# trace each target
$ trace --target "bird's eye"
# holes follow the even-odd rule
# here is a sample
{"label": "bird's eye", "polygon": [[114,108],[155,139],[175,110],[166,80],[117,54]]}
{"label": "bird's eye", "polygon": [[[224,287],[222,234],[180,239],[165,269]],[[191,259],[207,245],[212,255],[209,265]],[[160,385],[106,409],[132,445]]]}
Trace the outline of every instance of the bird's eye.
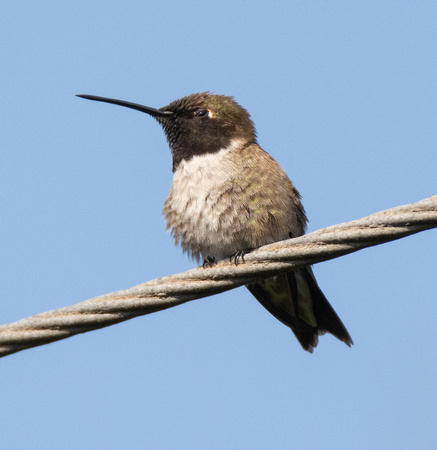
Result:
{"label": "bird's eye", "polygon": [[209,110],[205,109],[197,109],[194,113],[195,116],[198,117],[205,117],[209,116]]}

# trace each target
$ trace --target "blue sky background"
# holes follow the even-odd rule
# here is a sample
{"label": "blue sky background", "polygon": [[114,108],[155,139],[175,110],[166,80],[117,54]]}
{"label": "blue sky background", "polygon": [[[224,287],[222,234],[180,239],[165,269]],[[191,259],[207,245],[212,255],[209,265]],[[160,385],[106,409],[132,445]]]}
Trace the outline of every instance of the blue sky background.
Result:
{"label": "blue sky background", "polygon": [[[233,96],[252,113],[261,145],[278,160],[300,191],[310,220],[310,231],[437,195],[437,61],[437,2],[258,1],[170,2],[115,1],[99,2],[2,2],[0,9],[0,184],[0,244],[1,320],[2,324],[194,267],[165,232],[161,211],[171,183],[171,156],[159,125],[145,114],[75,98],[80,93],[108,96],[159,107],[190,93],[207,90]],[[302,350],[290,331],[264,310],[244,288],[0,359],[0,435],[3,448],[161,449],[434,448],[437,438],[436,231],[430,231],[315,266],[318,282],[353,336],[356,345],[350,349],[330,336],[323,336],[313,356]]]}

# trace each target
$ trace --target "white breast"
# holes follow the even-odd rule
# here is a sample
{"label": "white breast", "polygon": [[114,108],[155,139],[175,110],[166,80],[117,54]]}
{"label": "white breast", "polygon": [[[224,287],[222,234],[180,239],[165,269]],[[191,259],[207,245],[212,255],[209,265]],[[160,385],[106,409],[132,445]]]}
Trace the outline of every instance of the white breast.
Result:
{"label": "white breast", "polygon": [[187,161],[182,160],[175,172],[170,192],[164,206],[164,211],[167,227],[171,229],[177,244],[180,243],[184,251],[191,253],[197,260],[208,256],[220,258],[227,257],[235,251],[232,241],[232,232],[223,221],[224,212],[228,218],[230,203],[222,196],[230,186],[238,167],[231,161],[230,154],[244,143],[238,140],[232,142],[230,146],[215,153],[209,153],[202,155],[197,155]]}

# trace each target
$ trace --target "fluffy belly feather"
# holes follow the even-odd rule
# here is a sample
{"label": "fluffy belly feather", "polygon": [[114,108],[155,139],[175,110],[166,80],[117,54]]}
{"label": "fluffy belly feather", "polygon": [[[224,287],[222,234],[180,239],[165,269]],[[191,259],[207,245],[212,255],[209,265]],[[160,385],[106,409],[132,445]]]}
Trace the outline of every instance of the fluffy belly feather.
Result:
{"label": "fluffy belly feather", "polygon": [[[181,162],[174,174],[173,183],[168,197],[164,205],[164,213],[167,224],[167,229],[171,229],[176,244],[180,244],[183,250],[198,260],[213,257],[220,259],[227,258],[235,252],[254,248],[290,237],[290,232],[294,235],[302,234],[305,220],[297,192],[284,172],[270,156],[254,144],[251,148],[227,148],[215,153],[206,153]],[[270,164],[268,177],[258,170],[261,163]]]}

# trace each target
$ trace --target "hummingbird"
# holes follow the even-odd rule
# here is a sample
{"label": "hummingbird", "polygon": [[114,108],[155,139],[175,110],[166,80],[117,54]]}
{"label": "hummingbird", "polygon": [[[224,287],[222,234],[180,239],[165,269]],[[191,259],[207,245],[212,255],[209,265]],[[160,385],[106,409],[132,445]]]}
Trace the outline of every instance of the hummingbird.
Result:
{"label": "hummingbird", "polygon": [[[83,98],[122,106],[144,112],[156,119],[163,129],[172,154],[173,181],[163,209],[166,223],[177,245],[199,262],[203,260],[203,266],[211,266],[218,260],[229,258],[237,264],[244,261],[244,254],[258,247],[279,241],[300,236],[305,233],[307,219],[299,192],[274,158],[258,145],[255,127],[247,110],[240,106],[233,97],[205,92],[192,94],[174,101],[164,107],[157,109],[121,100],[91,95],[77,95]],[[351,336],[317,284],[311,267],[307,266],[266,279],[260,279],[246,286],[256,299],[276,318],[290,328],[303,348],[311,353],[318,343],[318,336],[328,332],[350,347],[353,343]]]}

